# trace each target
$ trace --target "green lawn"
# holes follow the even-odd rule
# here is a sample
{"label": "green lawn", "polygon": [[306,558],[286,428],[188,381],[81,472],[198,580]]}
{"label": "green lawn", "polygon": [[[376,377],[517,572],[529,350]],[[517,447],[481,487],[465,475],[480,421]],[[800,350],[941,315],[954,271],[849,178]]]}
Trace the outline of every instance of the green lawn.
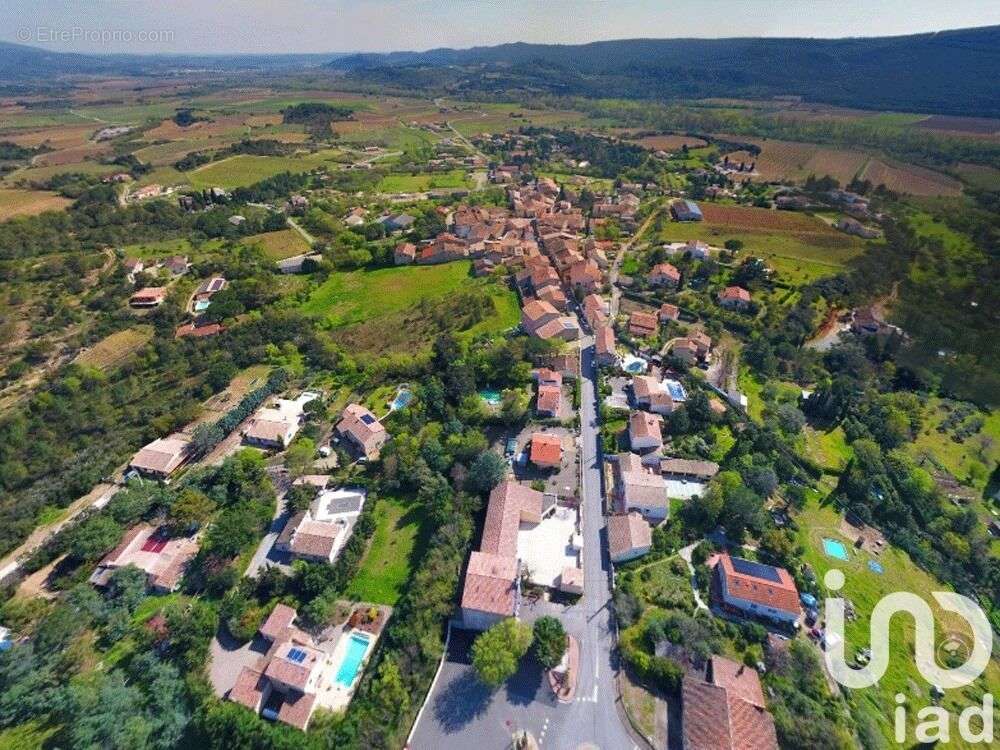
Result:
{"label": "green lawn", "polygon": [[244,239],[243,243],[247,245],[259,244],[266,255],[276,261],[309,252],[310,246],[299,232],[293,229],[286,229],[273,232],[269,232],[250,236]]}
{"label": "green lawn", "polygon": [[839,425],[830,430],[819,430],[807,425],[803,430],[802,434],[803,452],[811,459],[828,471],[837,472],[842,471],[853,456],[853,451],[846,441],[846,437],[843,430]]}
{"label": "green lawn", "polygon": [[[871,557],[868,553],[856,551],[847,543],[851,560],[843,562],[827,556],[822,549],[822,537],[828,537],[847,542],[839,533],[840,515],[830,506],[821,507],[814,496],[796,517],[799,528],[799,541],[805,548],[804,560],[813,568],[820,583],[828,570],[835,567],[845,572],[846,582],[839,594],[854,603],[858,618],[846,625],[847,657],[852,659],[856,650],[870,644],[869,616],[876,603],[886,594],[897,591],[913,592],[927,600],[935,614],[938,638],[943,640],[945,632],[969,633],[968,628],[960,616],[942,611],[931,597],[930,592],[949,588],[917,567],[904,552],[890,546],[876,558],[885,570],[882,576],[873,572],[866,566]],[[911,617],[899,616],[893,618],[890,633],[893,649],[886,674],[876,686],[852,692],[856,710],[866,713],[892,745],[892,718],[897,692],[908,696],[909,737],[913,737],[914,720],[918,709],[930,704],[929,686],[917,670],[914,661],[914,634]],[[994,659],[977,682],[965,689],[947,691],[941,705],[956,715],[985,690],[995,694],[1000,690],[1000,664]],[[949,747],[970,747],[953,733]]]}
{"label": "green lawn", "polygon": [[335,167],[341,155],[341,151],[329,149],[310,154],[287,156],[257,156],[243,154],[222,159],[185,173],[187,181],[195,188],[203,189],[216,186],[228,189],[250,185],[262,180],[284,172],[300,173],[309,171],[321,166]]}
{"label": "green lawn", "polygon": [[387,193],[416,192],[439,188],[467,188],[472,186],[464,170],[457,169],[445,172],[433,173],[405,174],[391,174],[384,176],[377,186],[377,190]]}
{"label": "green lawn", "polygon": [[444,296],[459,291],[475,282],[469,275],[471,264],[468,260],[432,266],[415,266],[333,273],[310,297],[301,308],[305,314],[324,317],[327,322],[334,326],[358,322],[408,308],[425,298]]}
{"label": "green lawn", "polygon": [[380,498],[375,512],[377,525],[369,548],[358,571],[347,590],[347,597],[363,601],[394,606],[402,594],[415,564],[415,559],[423,550],[423,545],[430,530],[427,524],[424,509],[415,503],[407,503],[397,498]]}

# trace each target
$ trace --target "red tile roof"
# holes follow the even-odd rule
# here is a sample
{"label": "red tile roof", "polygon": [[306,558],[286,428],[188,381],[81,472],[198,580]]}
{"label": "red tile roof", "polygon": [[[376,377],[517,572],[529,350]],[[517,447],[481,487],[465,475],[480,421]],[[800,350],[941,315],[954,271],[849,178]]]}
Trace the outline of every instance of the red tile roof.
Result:
{"label": "red tile roof", "polygon": [[540,515],[543,507],[543,497],[542,493],[510,480],[503,482],[493,489],[489,499],[480,549],[486,553],[514,558],[517,553],[517,535],[522,513],[532,516]]}
{"label": "red tile roof", "polygon": [[652,529],[639,513],[632,512],[625,515],[612,515],[607,518],[607,532],[610,556],[613,559],[626,555],[640,549],[648,549],[652,543]]}
{"label": "red tile roof", "polygon": [[518,564],[515,557],[484,552],[472,552],[466,574],[461,605],[463,609],[470,609],[508,616],[514,614],[516,601]]}
{"label": "red tile roof", "polygon": [[679,316],[679,308],[675,305],[665,303],[661,305],[659,312],[659,317],[661,321],[668,320],[677,320]]}
{"label": "red tile roof", "polygon": [[794,581],[786,569],[776,567],[772,568],[779,578],[777,582],[747,574],[738,572],[734,567],[732,557],[728,554],[721,554],[718,560],[718,568],[726,583],[726,589],[731,596],[797,615],[800,611],[798,592]]}
{"label": "red tile roof", "polygon": [[748,302],[752,299],[748,290],[738,286],[730,286],[725,288],[720,295],[720,299],[730,301]]}
{"label": "red tile roof", "polygon": [[562,442],[560,437],[555,435],[542,433],[533,433],[531,437],[531,450],[530,459],[532,463],[548,466],[553,465],[557,465],[561,462],[562,448]]}
{"label": "red tile roof", "polygon": [[654,334],[658,329],[658,322],[656,314],[640,311],[635,311],[630,315],[629,322],[629,331],[635,335],[644,336]]}
{"label": "red tile roof", "polygon": [[285,695],[278,712],[278,720],[304,731],[307,727],[312,714],[316,696],[310,693],[304,693],[296,694],[292,693]]}
{"label": "red tile roof", "polygon": [[773,718],[765,706],[758,676],[755,671],[713,655],[711,662],[712,681],[708,682],[694,676],[686,676],[683,681],[682,694],[682,728],[685,748],[700,750],[779,750]]}
{"label": "red tile roof", "polygon": [[263,692],[262,672],[251,667],[244,667],[239,674],[235,684],[230,690],[228,695],[229,699],[246,707],[256,712],[259,707]]}
{"label": "red tile roof", "polygon": [[266,638],[273,641],[277,640],[284,636],[288,629],[293,623],[297,615],[296,610],[286,605],[278,603],[274,609],[259,629],[260,634]]}

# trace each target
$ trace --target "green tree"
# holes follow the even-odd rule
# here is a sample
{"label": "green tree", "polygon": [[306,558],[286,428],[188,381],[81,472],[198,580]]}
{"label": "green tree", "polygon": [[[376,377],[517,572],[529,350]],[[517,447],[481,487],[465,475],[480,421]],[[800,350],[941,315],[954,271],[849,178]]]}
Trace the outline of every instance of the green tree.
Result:
{"label": "green tree", "polygon": [[305,436],[301,436],[291,444],[286,452],[285,461],[285,465],[292,476],[297,477],[307,473],[312,466],[316,455],[316,446],[313,440]]}
{"label": "green tree", "polygon": [[566,650],[567,644],[567,638],[566,633],[560,621],[556,617],[545,615],[536,620],[533,627],[534,647],[540,663],[548,669],[551,669],[559,664]]}
{"label": "green tree", "polygon": [[472,648],[472,663],[480,680],[486,685],[496,689],[517,672],[519,662],[531,646],[532,634],[529,627],[513,618],[506,618],[477,637]]}
{"label": "green tree", "polygon": [[501,456],[493,451],[488,450],[480,454],[470,467],[466,480],[466,487],[470,490],[484,495],[488,493],[504,479],[507,473],[507,463]]}
{"label": "green tree", "polygon": [[213,500],[203,493],[197,490],[189,488],[183,491],[171,507],[169,513],[170,526],[178,533],[183,533],[203,525],[215,511],[217,506]]}

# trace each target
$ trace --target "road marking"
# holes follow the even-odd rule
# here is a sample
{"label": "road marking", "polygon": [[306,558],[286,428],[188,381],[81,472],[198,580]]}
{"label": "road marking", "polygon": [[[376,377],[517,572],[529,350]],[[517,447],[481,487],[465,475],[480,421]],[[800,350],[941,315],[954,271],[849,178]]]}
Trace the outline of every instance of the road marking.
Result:
{"label": "road marking", "polygon": [[598,694],[598,687],[596,683],[594,686],[593,696],[592,700],[596,703],[597,702]]}

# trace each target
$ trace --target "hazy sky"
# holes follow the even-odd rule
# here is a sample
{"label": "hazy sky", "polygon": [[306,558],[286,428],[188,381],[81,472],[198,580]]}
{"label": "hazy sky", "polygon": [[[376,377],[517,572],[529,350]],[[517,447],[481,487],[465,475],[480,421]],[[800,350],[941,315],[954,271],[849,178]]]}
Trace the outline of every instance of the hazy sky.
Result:
{"label": "hazy sky", "polygon": [[644,37],[812,36],[817,37],[892,35],[1000,23],[1000,2],[985,0],[629,0],[27,0],[0,0],[0,38],[61,51],[154,53],[303,52],[417,50],[443,46],[464,47],[516,41],[570,43],[613,38]]}

